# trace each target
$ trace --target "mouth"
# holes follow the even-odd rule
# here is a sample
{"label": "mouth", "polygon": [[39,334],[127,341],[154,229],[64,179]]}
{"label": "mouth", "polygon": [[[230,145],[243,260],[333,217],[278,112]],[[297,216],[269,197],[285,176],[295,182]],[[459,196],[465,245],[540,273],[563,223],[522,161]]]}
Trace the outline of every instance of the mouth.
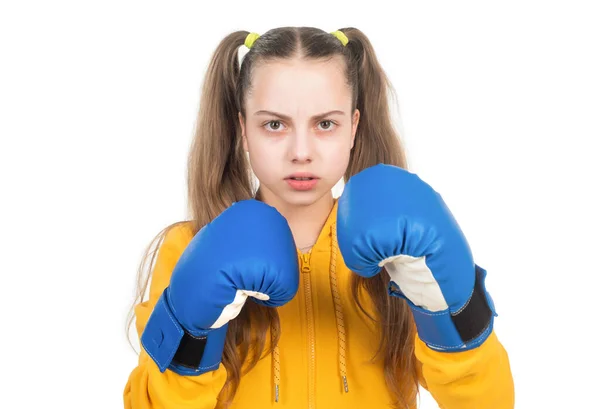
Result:
{"label": "mouth", "polygon": [[295,173],[286,177],[285,179],[287,180],[304,181],[310,181],[316,179],[318,179],[318,177],[312,174],[303,172],[302,173],[298,172],[300,173]]}

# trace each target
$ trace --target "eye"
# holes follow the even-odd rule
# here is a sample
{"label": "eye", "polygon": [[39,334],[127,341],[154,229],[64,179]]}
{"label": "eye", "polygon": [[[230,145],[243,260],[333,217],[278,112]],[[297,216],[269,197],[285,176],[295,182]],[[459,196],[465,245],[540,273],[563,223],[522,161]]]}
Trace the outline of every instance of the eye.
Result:
{"label": "eye", "polygon": [[267,130],[276,132],[282,129],[284,127],[283,126],[280,120],[272,120],[263,125],[264,128],[265,126]]}
{"label": "eye", "polygon": [[329,120],[324,120],[319,123],[319,125],[321,130],[328,131],[332,130],[336,124],[333,121]]}

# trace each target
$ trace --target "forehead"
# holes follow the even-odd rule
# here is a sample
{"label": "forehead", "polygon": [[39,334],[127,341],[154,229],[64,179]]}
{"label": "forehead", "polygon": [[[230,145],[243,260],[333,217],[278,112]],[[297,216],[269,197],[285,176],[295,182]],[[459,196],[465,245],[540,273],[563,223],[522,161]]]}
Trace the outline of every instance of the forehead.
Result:
{"label": "forehead", "polygon": [[254,68],[251,89],[246,99],[247,107],[250,111],[261,109],[283,110],[290,115],[300,114],[307,112],[334,109],[350,109],[351,97],[351,90],[347,84],[344,69],[344,62],[340,56],[325,60],[306,60],[298,59],[278,60],[262,63]]}

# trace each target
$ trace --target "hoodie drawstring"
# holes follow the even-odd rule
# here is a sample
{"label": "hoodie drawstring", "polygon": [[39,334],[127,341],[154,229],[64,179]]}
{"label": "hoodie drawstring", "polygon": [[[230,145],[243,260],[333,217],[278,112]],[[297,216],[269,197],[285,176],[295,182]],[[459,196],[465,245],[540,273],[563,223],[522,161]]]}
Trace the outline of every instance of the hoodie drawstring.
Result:
{"label": "hoodie drawstring", "polygon": [[[346,358],[346,336],[343,311],[341,299],[339,293],[337,278],[337,266],[338,246],[335,220],[331,225],[331,255],[329,268],[330,284],[331,291],[334,304],[337,330],[338,346],[338,358],[340,375],[345,393],[349,392],[347,375]],[[279,402],[280,388],[280,356],[279,345],[274,345],[272,356],[273,382],[275,389],[275,402]],[[275,340],[275,333],[273,328],[271,328],[272,342]]]}
{"label": "hoodie drawstring", "polygon": [[275,388],[275,402],[277,403],[279,400],[279,395],[280,373],[280,365],[279,350],[279,346],[275,345],[272,356],[273,375],[273,379]]}
{"label": "hoodie drawstring", "polygon": [[348,385],[346,367],[346,337],[342,304],[339,294],[337,280],[337,251],[338,247],[335,221],[332,225],[332,246],[330,266],[330,284],[335,310],[338,339],[338,357],[340,374],[343,384],[345,392],[349,392]]}

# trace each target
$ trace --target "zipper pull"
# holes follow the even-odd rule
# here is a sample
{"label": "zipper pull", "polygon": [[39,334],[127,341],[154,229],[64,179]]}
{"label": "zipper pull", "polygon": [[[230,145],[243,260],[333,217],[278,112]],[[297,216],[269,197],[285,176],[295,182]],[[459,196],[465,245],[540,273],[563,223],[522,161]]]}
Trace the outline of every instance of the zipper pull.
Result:
{"label": "zipper pull", "polygon": [[310,253],[303,253],[301,254],[302,260],[302,265],[301,269],[302,273],[310,273],[311,268],[310,267]]}

